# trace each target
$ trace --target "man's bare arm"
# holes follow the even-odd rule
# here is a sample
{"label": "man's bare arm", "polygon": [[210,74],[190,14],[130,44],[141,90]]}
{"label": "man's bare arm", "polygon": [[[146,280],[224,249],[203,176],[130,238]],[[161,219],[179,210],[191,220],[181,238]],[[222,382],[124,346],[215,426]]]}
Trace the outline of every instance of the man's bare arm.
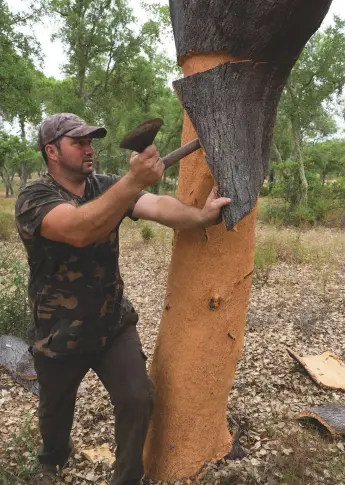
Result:
{"label": "man's bare arm", "polygon": [[134,154],[131,158],[129,172],[106,192],[96,199],[77,208],[69,204],[62,204],[51,210],[43,219],[41,226],[40,234],[49,239],[79,247],[84,247],[102,239],[110,233],[121,219],[142,189],[146,186],[155,184],[161,178],[164,168],[155,147],[150,147],[140,154]]}
{"label": "man's bare arm", "polygon": [[175,229],[189,229],[197,227],[206,227],[215,224],[219,221],[220,213],[220,209],[224,206],[230,203],[230,199],[226,198],[217,198],[217,191],[215,187],[210,193],[203,208],[201,209],[184,204],[172,197],[166,196],[159,196],[147,193],[140,198],[136,204],[133,211],[133,216],[143,219],[151,220]]}

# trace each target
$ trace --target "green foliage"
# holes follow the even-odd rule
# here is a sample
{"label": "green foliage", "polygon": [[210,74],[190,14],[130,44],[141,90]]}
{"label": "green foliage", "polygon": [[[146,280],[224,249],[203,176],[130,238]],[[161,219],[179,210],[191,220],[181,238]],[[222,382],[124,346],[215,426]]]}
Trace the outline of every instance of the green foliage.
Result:
{"label": "green foliage", "polygon": [[27,292],[27,278],[28,274],[27,265],[20,260],[16,245],[13,245],[7,249],[0,247],[0,334],[11,334],[22,338],[26,338],[27,331],[30,319],[30,313]]}
{"label": "green foliage", "polygon": [[[340,102],[345,83],[345,60],[343,54],[345,47],[345,22],[336,17],[333,24],[324,31],[315,34],[304,49],[294,68],[282,95],[278,110],[278,115],[274,138],[274,145],[278,150],[272,150],[271,158],[276,162],[292,160],[298,164],[297,180],[293,180],[294,190],[293,205],[307,204],[308,194],[308,182],[306,177],[304,165],[303,148],[307,141],[311,139],[322,139],[336,132],[336,126],[333,116],[337,111],[336,101]],[[280,157],[276,156],[278,151]],[[325,161],[321,164],[325,166]]]}
{"label": "green foliage", "polygon": [[150,224],[148,223],[144,223],[141,229],[141,235],[144,241],[147,242],[153,239],[155,234]]}
{"label": "green foliage", "polygon": [[308,171],[319,174],[319,177],[324,185],[328,177],[333,176],[337,176],[345,174],[345,140],[329,140],[322,142],[307,145],[305,149],[305,166]]}
{"label": "green foliage", "polygon": [[5,186],[6,192],[6,196],[14,196],[13,181],[15,174],[22,175],[22,167],[25,166],[26,171],[30,173],[41,169],[42,163],[42,156],[32,144],[28,143],[26,139],[20,139],[17,137],[0,131],[0,176]]}
{"label": "green foliage", "polygon": [[[313,187],[309,191],[308,205],[300,204],[293,206],[286,202],[278,198],[267,198],[265,204],[260,210],[258,216],[263,221],[276,226],[290,225],[298,227],[305,227],[319,225],[326,225],[329,227],[343,227],[345,218],[345,186],[337,182],[323,186],[320,182]],[[285,188],[283,184],[280,194],[278,185],[274,191],[274,195],[284,194]]]}
{"label": "green foliage", "polygon": [[37,87],[36,83],[38,74],[35,69],[33,63],[33,59],[40,61],[40,50],[38,45],[34,38],[20,32],[18,28],[27,25],[29,21],[35,18],[38,13],[36,7],[32,7],[31,15],[25,15],[21,13],[13,14],[3,0],[0,0],[0,97],[0,115],[10,121],[16,117],[26,120],[36,122],[40,120],[41,116],[41,110],[37,96]]}
{"label": "green foliage", "polygon": [[277,181],[274,186],[271,190],[271,195],[274,197],[281,197],[286,201],[292,206],[296,206],[298,203],[300,187],[299,167],[297,162],[289,161],[285,162],[282,162],[278,164],[272,164],[272,166],[276,172],[276,177]]}

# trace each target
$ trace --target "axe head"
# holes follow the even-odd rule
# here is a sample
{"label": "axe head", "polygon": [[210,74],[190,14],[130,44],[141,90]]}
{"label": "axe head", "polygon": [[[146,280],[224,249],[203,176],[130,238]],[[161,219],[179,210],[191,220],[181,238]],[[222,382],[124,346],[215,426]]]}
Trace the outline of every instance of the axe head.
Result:
{"label": "axe head", "polygon": [[156,118],[154,119],[146,120],[131,131],[124,137],[120,144],[120,147],[132,150],[140,153],[145,150],[148,146],[152,144],[155,137],[163,124],[163,120],[160,118]]}

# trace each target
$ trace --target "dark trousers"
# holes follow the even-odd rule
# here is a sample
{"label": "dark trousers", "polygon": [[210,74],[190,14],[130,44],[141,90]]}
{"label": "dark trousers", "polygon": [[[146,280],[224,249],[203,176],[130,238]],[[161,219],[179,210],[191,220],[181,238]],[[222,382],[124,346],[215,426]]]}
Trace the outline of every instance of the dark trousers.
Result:
{"label": "dark trousers", "polygon": [[146,360],[135,325],[126,327],[101,353],[76,356],[65,359],[54,359],[35,353],[34,361],[40,387],[39,406],[39,424],[43,442],[43,446],[39,453],[39,459],[42,464],[64,467],[70,452],[70,434],[72,426],[77,391],[81,381],[90,368],[94,370],[109,393],[114,408],[116,425],[115,431],[116,451],[116,467],[112,485],[122,485],[131,480],[139,482],[143,475],[142,454],[150,417],[152,413],[154,392],[153,385],[146,372]]}

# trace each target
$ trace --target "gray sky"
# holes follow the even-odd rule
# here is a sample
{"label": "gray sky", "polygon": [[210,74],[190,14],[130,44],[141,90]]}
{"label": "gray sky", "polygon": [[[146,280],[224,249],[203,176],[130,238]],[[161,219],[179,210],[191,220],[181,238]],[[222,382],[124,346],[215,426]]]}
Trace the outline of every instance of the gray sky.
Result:
{"label": "gray sky", "polygon": [[[65,61],[64,51],[61,42],[56,40],[53,44],[50,39],[56,28],[56,26],[47,19],[44,26],[37,26],[35,29],[35,33],[38,40],[41,44],[45,61],[43,71],[48,76],[53,76],[58,79],[64,78],[61,69],[61,68]],[[329,12],[323,23],[323,26],[328,25],[332,22],[333,15],[336,14],[345,19],[345,0],[333,0],[333,2]],[[172,39],[167,38],[163,46],[168,55],[175,59],[175,47]],[[14,9],[23,9],[29,4],[29,0],[9,0],[10,7]],[[138,18],[142,19],[145,15],[140,6],[140,0],[131,0],[135,14]],[[157,0],[162,4],[168,4],[168,0]]]}

